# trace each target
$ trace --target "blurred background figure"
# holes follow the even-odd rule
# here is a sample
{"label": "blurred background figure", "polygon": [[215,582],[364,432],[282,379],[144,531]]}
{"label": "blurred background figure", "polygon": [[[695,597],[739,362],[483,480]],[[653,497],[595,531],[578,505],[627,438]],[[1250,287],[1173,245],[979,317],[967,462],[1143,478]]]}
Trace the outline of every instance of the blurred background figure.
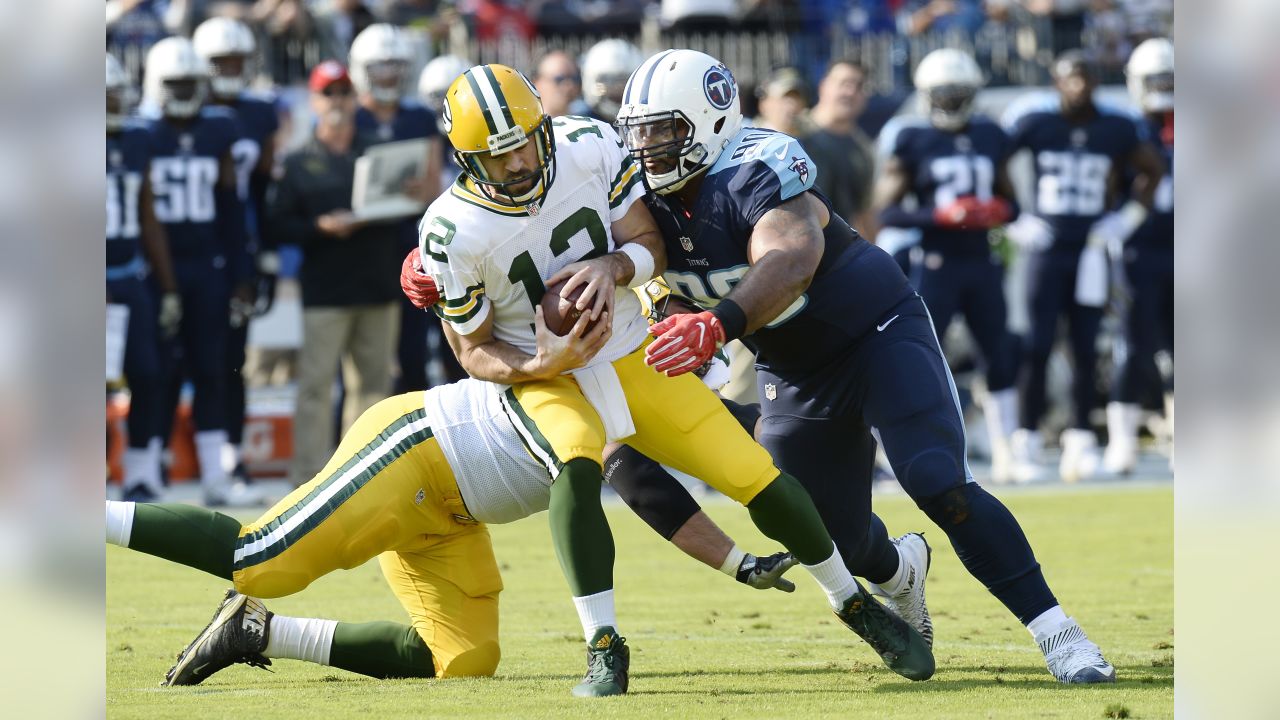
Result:
{"label": "blurred background figure", "polygon": [[355,39],[370,26],[378,22],[378,18],[363,0],[320,0],[319,7],[314,16],[317,39],[320,46],[320,58],[346,58]]}
{"label": "blurred background figure", "polygon": [[590,109],[592,116],[611,124],[615,122],[627,81],[632,73],[643,63],[645,56],[634,44],[620,39],[609,39],[598,42],[589,49],[582,59],[582,88],[583,98]]}
{"label": "blurred background figure", "polygon": [[444,110],[445,94],[454,80],[473,65],[468,61],[455,55],[444,55],[433,59],[425,65],[420,75],[418,85],[418,96],[422,103],[435,114],[439,141],[441,151],[439,155],[440,177],[439,187],[443,190],[451,186],[461,173],[461,169],[452,159],[453,148],[442,125],[442,114]]}
{"label": "blurred background figure", "polygon": [[[350,74],[359,99],[354,121],[358,133],[373,138],[375,143],[404,141],[421,139],[426,141],[424,170],[419,176],[406,179],[403,190],[405,194],[419,201],[423,210],[440,192],[441,151],[436,117],[432,111],[419,103],[411,94],[411,69],[415,56],[413,43],[407,32],[391,24],[379,23],[366,28],[353,42],[350,54]],[[397,393],[428,388],[427,373],[428,328],[435,320],[412,306],[406,298],[401,297],[397,347],[398,373],[394,388]],[[394,229],[403,255],[418,245],[417,221],[421,218],[419,212],[385,220]]]}
{"label": "blurred background figure", "polygon": [[566,115],[584,115],[589,113],[589,108],[582,97],[582,78],[577,64],[570,54],[561,50],[553,50],[542,56],[537,62],[531,79],[540,96],[545,113],[551,117]]}
{"label": "blurred background figure", "polygon": [[728,29],[731,21],[736,20],[740,13],[737,0],[661,0],[659,16],[662,26],[676,33],[697,33],[722,32]]}
{"label": "blurred background figure", "polygon": [[[1142,114],[1142,121],[1160,150],[1168,170],[1156,188],[1151,215],[1121,247],[1111,249],[1120,256],[1130,297],[1122,315],[1123,346],[1116,354],[1116,375],[1107,409],[1108,444],[1102,461],[1105,472],[1122,475],[1133,473],[1138,461],[1138,428],[1144,405],[1151,405],[1153,398],[1163,398],[1167,423],[1172,427],[1173,411],[1174,246],[1173,171],[1174,149],[1174,46],[1168,39],[1154,38],[1142,42],[1130,56],[1126,70],[1129,94]],[[1158,360],[1160,353],[1167,353],[1169,367],[1163,373]]]}
{"label": "blurred background figure", "polygon": [[299,354],[291,481],[298,486],[320,471],[332,452],[335,439],[333,420],[335,371],[341,366],[345,391],[343,431],[366,409],[389,394],[401,296],[397,275],[402,257],[397,224],[364,224],[350,211],[355,160],[374,139],[357,133],[355,89],[344,66],[329,60],[313,69],[309,83],[310,107],[317,120],[309,141],[284,159],[282,174],[268,209],[269,228],[281,241],[301,245],[304,256],[301,271],[303,338]]}
{"label": "blurred background figure", "polygon": [[864,67],[855,60],[843,59],[832,62],[818,86],[818,101],[809,113],[811,128],[808,134],[800,138],[803,146],[812,158],[822,158],[821,171],[814,182],[830,200],[836,212],[866,237],[875,237],[876,223],[870,211],[875,169],[875,158],[871,139],[858,127],[858,120],[867,104],[867,77]]}
{"label": "blurred background figure", "polygon": [[758,106],[759,115],[750,123],[754,126],[775,130],[799,138],[806,136],[811,125],[807,116],[807,85],[801,72],[794,67],[782,67],[772,72],[757,88]]}
{"label": "blurred background figure", "polygon": [[233,149],[242,136],[234,113],[209,104],[209,66],[187,38],[171,37],[158,42],[148,53],[144,103],[154,116],[149,125],[153,154],[151,175],[154,214],[166,229],[181,295],[184,320],[168,361],[168,396],[164,402],[163,436],[168,437],[183,380],[188,378],[193,389],[192,412],[196,428],[194,439],[204,500],[209,505],[257,504],[262,498],[242,483],[232,482],[223,467],[223,451],[227,443],[226,364],[233,300],[239,309],[252,305],[252,279],[240,259],[245,255],[246,237],[245,204],[239,192]]}
{"label": "blurred background figure", "polygon": [[229,260],[237,266],[236,275],[252,279],[252,298],[234,298],[227,341],[226,380],[226,426],[228,443],[223,454],[224,471],[240,483],[248,483],[249,477],[242,459],[242,445],[246,414],[246,385],[244,373],[249,320],[268,311],[273,301],[280,262],[274,239],[265,230],[265,201],[275,159],[275,136],[279,123],[273,96],[248,91],[255,74],[256,44],[252,31],[241,21],[225,17],[217,17],[204,21],[193,34],[193,45],[210,72],[211,103],[233,112],[241,133],[232,147],[238,194],[245,204],[246,240],[242,251]]}
{"label": "blurred background figure", "polygon": [[129,116],[134,88],[120,63],[110,54],[106,55],[106,282],[107,304],[123,305],[129,309],[122,368],[131,393],[127,426],[128,443],[123,456],[123,494],[126,500],[145,502],[158,500],[163,490],[161,475],[163,379],[160,355],[161,332],[168,339],[176,333],[181,319],[181,301],[170,261],[167,237],[154,216],[150,181],[151,151],[147,129]]}

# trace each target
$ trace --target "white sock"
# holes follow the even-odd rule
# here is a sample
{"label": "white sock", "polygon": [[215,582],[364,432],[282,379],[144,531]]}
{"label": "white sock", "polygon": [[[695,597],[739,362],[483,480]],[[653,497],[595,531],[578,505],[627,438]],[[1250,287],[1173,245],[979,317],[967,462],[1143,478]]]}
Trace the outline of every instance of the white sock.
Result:
{"label": "white sock", "polygon": [[988,397],[983,409],[988,431],[993,447],[999,443],[1004,443],[1006,447],[1010,437],[1017,428],[1018,420],[1018,396],[1016,387],[988,393]]}
{"label": "white sock", "polygon": [[1027,628],[1037,642],[1043,637],[1055,631],[1069,619],[1060,605],[1056,605],[1038,616],[1027,624]]}
{"label": "white sock", "polygon": [[206,487],[220,485],[226,477],[222,467],[222,450],[227,441],[227,433],[223,430],[209,430],[195,433],[195,442],[198,462],[200,467],[201,484]]}
{"label": "white sock", "polygon": [[857,592],[857,584],[846,567],[838,550],[833,544],[831,555],[825,560],[815,565],[803,566],[809,571],[825,592],[832,607],[837,610],[843,607],[844,603]]}
{"label": "white sock", "polygon": [[277,615],[272,616],[267,645],[263,653],[268,658],[302,660],[328,666],[337,621],[314,618],[299,618]]}
{"label": "white sock", "polygon": [[889,597],[895,596],[902,590],[906,580],[909,575],[907,571],[907,562],[900,549],[898,551],[898,567],[893,576],[884,583],[878,585],[879,590],[885,595]]}
{"label": "white sock", "polygon": [[580,597],[574,597],[573,601],[580,619],[586,641],[591,642],[596,631],[603,627],[612,627],[616,632],[617,628],[613,588],[592,595]]}
{"label": "white sock", "polygon": [[107,500],[106,505],[106,542],[115,545],[128,548],[130,539],[135,509],[135,503],[131,502],[113,501]]}
{"label": "white sock", "polygon": [[241,456],[240,447],[232,443],[228,442],[224,444],[221,453],[221,462],[223,471],[225,475],[230,476],[240,461]]}

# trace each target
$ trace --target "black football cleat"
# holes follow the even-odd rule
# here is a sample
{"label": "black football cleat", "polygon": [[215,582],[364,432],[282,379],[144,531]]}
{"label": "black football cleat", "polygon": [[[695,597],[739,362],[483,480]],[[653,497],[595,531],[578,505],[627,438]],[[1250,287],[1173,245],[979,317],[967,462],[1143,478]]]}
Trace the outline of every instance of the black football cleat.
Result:
{"label": "black football cleat", "polygon": [[836,614],[843,624],[856,633],[874,649],[887,667],[902,676],[915,681],[928,680],[935,672],[935,662],[931,649],[923,636],[909,625],[906,621],[883,606],[868,592],[859,585],[857,591]]}
{"label": "black football cleat", "polygon": [[232,589],[228,591],[209,625],[178,656],[177,662],[166,674],[163,686],[197,685],[215,673],[233,664],[244,663],[263,669],[272,664],[262,653],[266,648],[272,615],[260,600],[239,593]]}
{"label": "black football cleat", "polygon": [[626,694],[628,686],[629,651],[624,638],[618,636],[612,626],[598,629],[587,649],[588,669],[583,681],[573,688],[572,694],[577,697],[600,697]]}

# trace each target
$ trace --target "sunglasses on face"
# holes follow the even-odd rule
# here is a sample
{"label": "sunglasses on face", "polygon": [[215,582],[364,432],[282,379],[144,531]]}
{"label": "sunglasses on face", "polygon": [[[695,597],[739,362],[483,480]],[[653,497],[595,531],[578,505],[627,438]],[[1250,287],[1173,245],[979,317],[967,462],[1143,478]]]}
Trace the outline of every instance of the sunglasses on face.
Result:
{"label": "sunglasses on face", "polygon": [[566,84],[570,83],[575,84],[581,84],[580,76],[576,75],[556,75],[551,77],[551,80],[556,84]]}
{"label": "sunglasses on face", "polygon": [[352,92],[352,88],[348,85],[342,84],[340,85],[332,85],[324,89],[322,93],[325,97],[334,98],[345,98],[351,96]]}

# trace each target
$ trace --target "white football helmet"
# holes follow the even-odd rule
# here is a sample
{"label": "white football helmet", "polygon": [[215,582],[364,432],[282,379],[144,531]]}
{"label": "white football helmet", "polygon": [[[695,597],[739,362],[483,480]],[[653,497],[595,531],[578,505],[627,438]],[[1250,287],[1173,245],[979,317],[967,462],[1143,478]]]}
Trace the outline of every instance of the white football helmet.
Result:
{"label": "white football helmet", "polygon": [[648,188],[663,195],[674,192],[715,163],[725,147],[743,125],[738,86],[731,72],[722,62],[697,50],[665,50],[642,63],[627,81],[617,119],[620,132],[630,153],[643,165]]}
{"label": "white football helmet", "polygon": [[349,66],[353,84],[359,93],[371,95],[375,101],[385,103],[395,103],[404,95],[407,77],[414,55],[411,41],[399,27],[384,22],[368,26],[353,40],[349,54]]}
{"label": "white football helmet", "polygon": [[1132,53],[1126,66],[1127,85],[1132,99],[1144,112],[1153,113],[1173,111],[1174,105],[1174,44],[1166,38],[1151,38],[1138,45]]}
{"label": "white football helmet", "polygon": [[924,57],[915,70],[914,83],[919,92],[923,108],[934,126],[950,132],[958,131],[966,125],[972,112],[973,101],[978,90],[985,84],[981,70],[971,55],[956,49],[944,48],[933,51]]}
{"label": "white football helmet", "polygon": [[454,55],[441,55],[426,63],[419,77],[418,88],[419,97],[424,104],[435,112],[438,117],[441,115],[445,101],[445,94],[452,82],[472,67],[472,63]]}
{"label": "white football helmet", "polygon": [[146,56],[145,67],[144,99],[168,117],[187,118],[195,116],[203,106],[207,93],[208,65],[195,51],[193,43],[185,37],[166,37],[153,45]]}
{"label": "white football helmet", "polygon": [[634,44],[620,39],[608,39],[595,44],[584,55],[580,64],[583,72],[582,90],[583,98],[600,119],[613,123],[616,119],[628,77],[644,62],[644,56]]}
{"label": "white football helmet", "polygon": [[212,92],[219,98],[234,99],[252,82],[252,62],[256,47],[256,43],[252,31],[241,21],[226,17],[213,17],[200,24],[194,32],[192,41],[196,51],[208,65]]}
{"label": "white football helmet", "polygon": [[106,127],[108,131],[116,131],[122,127],[129,113],[129,106],[131,102],[131,80],[128,74],[118,60],[112,54],[106,53]]}

